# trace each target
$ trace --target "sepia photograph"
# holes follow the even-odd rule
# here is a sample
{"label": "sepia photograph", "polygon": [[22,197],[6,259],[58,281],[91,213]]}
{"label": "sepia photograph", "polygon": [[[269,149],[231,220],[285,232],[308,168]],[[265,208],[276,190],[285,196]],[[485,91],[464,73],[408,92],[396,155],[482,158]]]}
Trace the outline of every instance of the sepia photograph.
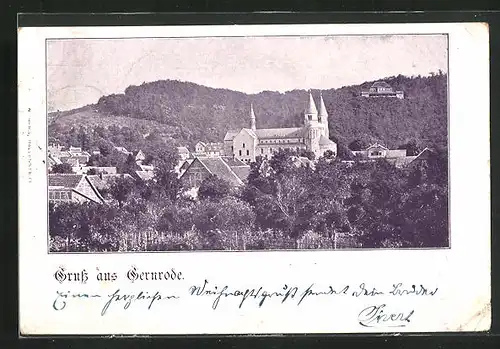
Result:
{"label": "sepia photograph", "polygon": [[448,139],[448,36],[444,34],[373,35],[304,35],[220,37],[93,38],[47,39],[46,48],[48,227],[48,249],[50,253],[88,252],[249,251],[281,250],[450,249],[449,216]]}

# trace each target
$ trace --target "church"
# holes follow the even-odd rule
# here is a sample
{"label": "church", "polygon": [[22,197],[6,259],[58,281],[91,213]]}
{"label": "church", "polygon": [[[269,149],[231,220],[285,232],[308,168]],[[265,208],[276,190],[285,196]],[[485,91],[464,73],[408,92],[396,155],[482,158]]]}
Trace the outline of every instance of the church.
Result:
{"label": "church", "polygon": [[250,107],[250,128],[243,128],[240,130],[228,131],[224,138],[224,153],[228,155],[231,154],[237,159],[246,163],[254,162],[258,155],[268,160],[272,155],[280,150],[288,149],[297,152],[306,151],[314,153],[316,158],[323,156],[326,151],[331,151],[335,157],[337,154],[337,144],[329,139],[328,115],[321,93],[319,103],[319,112],[310,91],[308,102],[304,114],[304,127],[259,129],[256,126],[256,119],[252,104]]}

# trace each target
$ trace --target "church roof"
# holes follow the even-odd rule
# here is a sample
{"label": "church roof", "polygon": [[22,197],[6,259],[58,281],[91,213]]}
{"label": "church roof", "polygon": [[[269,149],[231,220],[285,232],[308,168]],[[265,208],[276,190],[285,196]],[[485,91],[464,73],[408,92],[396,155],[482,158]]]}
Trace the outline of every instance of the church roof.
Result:
{"label": "church roof", "polygon": [[335,144],[335,143],[323,135],[322,134],[319,141],[319,145],[326,145]]}
{"label": "church roof", "polygon": [[320,102],[318,116],[328,116],[327,110],[323,100],[322,95],[320,95]]}
{"label": "church roof", "polygon": [[308,114],[316,114],[318,113],[315,105],[314,100],[312,96],[311,91],[309,94],[309,98],[308,105],[307,105],[305,113]]}
{"label": "church roof", "polygon": [[254,131],[258,138],[261,139],[284,138],[295,138],[304,136],[304,128],[299,128],[296,127],[292,128],[276,128],[262,129],[258,129]]}
{"label": "church roof", "polygon": [[241,131],[239,130],[228,130],[224,138],[224,141],[232,141],[236,135]]}

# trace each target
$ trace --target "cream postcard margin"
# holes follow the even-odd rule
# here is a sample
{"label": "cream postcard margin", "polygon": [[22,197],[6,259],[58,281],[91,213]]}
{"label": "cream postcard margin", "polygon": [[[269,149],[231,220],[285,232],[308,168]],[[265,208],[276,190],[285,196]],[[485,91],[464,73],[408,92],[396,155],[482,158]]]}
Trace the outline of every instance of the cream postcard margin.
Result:
{"label": "cream postcard margin", "polygon": [[[490,299],[490,229],[489,58],[488,25],[481,23],[448,23],[444,24],[386,24],[183,26],[147,27],[27,27],[18,29],[19,222],[19,323],[21,335],[71,334],[213,334],[408,332],[487,331],[491,322]],[[417,34],[449,34],[449,144],[451,249],[249,252],[124,253],[90,254],[48,254],[47,245],[46,102],[45,51],[46,39],[57,38],[183,37],[190,36],[330,35]],[[270,297],[260,308],[256,300],[248,298],[240,308],[240,298],[222,297],[215,311],[213,307],[214,298],[190,296],[190,286],[203,285],[207,279],[210,286],[228,287],[228,292],[262,287],[270,293],[297,286],[300,292],[313,285],[316,292],[352,285],[355,290],[364,282],[367,289],[384,290],[384,294],[345,298],[329,295],[309,296],[298,306],[298,297],[291,302]],[[358,320],[359,312],[370,306],[383,304],[388,313],[412,313],[412,319],[403,327],[380,326],[364,327]],[[136,294],[141,291],[153,295],[157,292],[179,298],[157,301],[148,310],[149,302],[133,302],[126,310],[123,303],[113,304],[101,315],[107,297],[118,289],[124,294]],[[125,275],[134,266],[140,271],[172,271],[183,273],[180,281],[130,281]],[[430,290],[438,289],[434,296],[389,296],[386,291],[399,282],[405,287],[423,285]],[[88,273],[88,283],[59,283],[53,275],[61,265],[69,271]],[[116,272],[119,278],[113,282],[96,282],[97,267],[101,271]],[[63,310],[54,310],[57,292],[91,297],[67,297]]]}

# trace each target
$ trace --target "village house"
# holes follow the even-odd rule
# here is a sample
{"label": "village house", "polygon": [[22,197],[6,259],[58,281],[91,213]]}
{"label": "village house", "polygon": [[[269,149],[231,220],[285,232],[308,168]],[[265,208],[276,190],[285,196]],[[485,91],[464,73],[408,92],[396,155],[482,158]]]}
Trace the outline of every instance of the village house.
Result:
{"label": "village house", "polygon": [[139,171],[135,171],[135,175],[140,179],[144,181],[148,181],[154,179],[154,171],[150,171],[138,170]]}
{"label": "village house", "polygon": [[211,142],[207,143],[199,141],[195,146],[195,153],[193,153],[194,158],[195,157],[206,157],[213,156],[215,157],[220,156],[224,156],[224,143]]}
{"label": "village house", "polygon": [[250,106],[250,128],[243,128],[239,130],[231,130],[227,132],[224,138],[224,151],[226,155],[231,154],[236,158],[246,163],[254,162],[258,155],[266,159],[271,158],[273,154],[280,150],[289,149],[297,152],[306,151],[314,153],[317,158],[322,157],[327,150],[331,151],[335,157],[337,153],[337,144],[329,139],[328,114],[321,93],[320,95],[319,112],[317,108],[311,93],[309,93],[309,99],[304,114],[304,127],[284,128],[260,129],[256,127],[256,117],[253,109],[253,105]]}
{"label": "village house", "polygon": [[407,153],[406,149],[397,149],[391,150],[384,146],[378,143],[374,143],[365,149],[358,151],[352,151],[352,154],[360,158],[374,159],[383,158],[399,158],[406,157]]}
{"label": "village house", "polygon": [[93,170],[97,173],[110,174],[117,174],[117,168],[115,167],[109,167],[89,166],[74,166],[73,168],[72,166],[72,171],[77,174],[86,174],[90,171]]}
{"label": "village house", "polygon": [[78,174],[48,174],[48,188],[49,202],[57,203],[66,202],[82,203],[87,202],[104,203],[104,199],[98,190],[86,175]]}
{"label": "village house", "polygon": [[367,90],[362,91],[361,94],[362,97],[381,97],[394,98],[403,99],[404,95],[403,91],[395,91],[387,82],[383,81],[378,81],[373,83],[371,87]]}
{"label": "village house", "polygon": [[233,159],[229,157],[197,157],[189,164],[183,173],[180,178],[185,186],[189,188],[198,188],[204,179],[211,175],[214,175],[226,181],[231,185],[235,187],[243,185],[247,177],[250,170],[250,167],[237,159]]}
{"label": "village house", "polygon": [[133,152],[134,159],[137,165],[142,165],[143,162],[146,158],[145,154],[141,151],[143,150],[140,150]]}
{"label": "village house", "polygon": [[114,146],[114,149],[121,153],[126,154],[124,155],[129,155],[133,153],[129,151],[124,147],[120,146]]}
{"label": "village house", "polygon": [[96,175],[87,175],[85,176],[87,179],[100,194],[104,201],[105,202],[110,201],[109,191],[111,187],[115,180],[122,178],[131,180],[135,179],[129,174],[105,174],[101,173]]}
{"label": "village house", "polygon": [[[377,159],[384,159],[398,168],[408,167],[410,164],[428,160],[431,155],[432,157],[433,151],[428,148],[426,148],[418,154],[414,156],[407,156],[407,152],[406,149],[395,149],[391,150],[382,145],[376,143],[371,145],[364,150],[356,151],[351,151],[358,161],[373,161]],[[346,162],[354,162],[352,161],[343,161]]]}
{"label": "village house", "polygon": [[177,150],[179,157],[181,161],[184,161],[190,157],[190,153],[187,147],[183,146],[179,147],[177,147]]}

